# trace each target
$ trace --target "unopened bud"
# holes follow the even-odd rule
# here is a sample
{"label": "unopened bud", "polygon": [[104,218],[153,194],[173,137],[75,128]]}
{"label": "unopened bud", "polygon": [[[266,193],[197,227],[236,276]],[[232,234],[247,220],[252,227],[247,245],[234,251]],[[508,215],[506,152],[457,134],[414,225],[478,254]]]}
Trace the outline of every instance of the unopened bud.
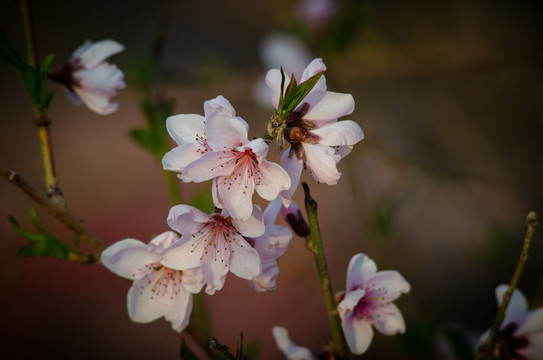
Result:
{"label": "unopened bud", "polygon": [[309,235],[310,231],[309,227],[304,218],[298,206],[292,200],[289,207],[287,208],[283,206],[281,209],[281,213],[283,217],[287,222],[296,234],[301,237],[305,237]]}

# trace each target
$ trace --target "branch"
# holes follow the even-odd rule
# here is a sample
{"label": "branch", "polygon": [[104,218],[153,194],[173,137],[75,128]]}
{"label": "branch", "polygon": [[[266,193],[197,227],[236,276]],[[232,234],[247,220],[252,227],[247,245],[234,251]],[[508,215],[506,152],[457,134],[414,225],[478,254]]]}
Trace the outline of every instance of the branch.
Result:
{"label": "branch", "polygon": [[35,188],[16,172],[6,167],[4,164],[0,163],[0,174],[11,183],[21,189],[26,194],[47,211],[51,215],[71,230],[86,244],[94,251],[98,263],[101,252],[106,248],[105,243],[95,235],[76,217],[65,207],[56,203],[37,190]]}

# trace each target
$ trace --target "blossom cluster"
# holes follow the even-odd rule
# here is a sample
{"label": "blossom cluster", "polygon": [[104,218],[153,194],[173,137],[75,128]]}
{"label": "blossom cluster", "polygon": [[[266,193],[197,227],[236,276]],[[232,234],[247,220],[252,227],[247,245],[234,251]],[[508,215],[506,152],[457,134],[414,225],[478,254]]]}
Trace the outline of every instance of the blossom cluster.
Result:
{"label": "blossom cluster", "polygon": [[[135,239],[126,239],[112,245],[100,256],[103,264],[118,275],[135,280],[128,294],[128,312],[132,321],[146,323],[162,317],[171,322],[174,330],[181,331],[186,327],[192,308],[192,295],[204,289],[209,296],[222,289],[228,272],[247,280],[250,287],[257,291],[275,290],[278,273],[277,260],[287,249],[293,234],[288,227],[275,224],[279,211],[299,236],[307,236],[309,231],[297,206],[291,199],[297,189],[303,169],[308,169],[317,182],[335,186],[341,175],[336,166],[364,136],[361,127],[352,120],[337,120],[355,110],[352,95],[327,91],[324,73],[326,67],[320,58],[309,63],[299,79],[287,75],[280,69],[271,69],[266,76],[276,114],[268,122],[264,137],[249,139],[249,126],[225,97],[219,96],[204,103],[204,114],[179,114],[166,119],[167,131],[177,146],[165,154],[162,161],[165,170],[176,172],[183,182],[212,181],[212,197],[215,208],[210,214],[188,205],[180,204],[171,208],[166,222],[172,230],[157,236],[147,245]],[[338,307],[348,344],[354,353],[363,353],[373,338],[370,324],[385,334],[403,332],[405,327],[400,312],[391,302],[401,294],[409,291],[409,284],[396,272],[376,272],[375,262],[360,253],[351,260],[347,280],[347,291]],[[267,160],[269,142],[277,140],[279,150],[284,150],[279,164]],[[252,201],[255,192],[270,203],[264,211]],[[286,331],[275,329],[274,333],[282,339],[286,338]],[[280,345],[286,351],[285,339]]]}

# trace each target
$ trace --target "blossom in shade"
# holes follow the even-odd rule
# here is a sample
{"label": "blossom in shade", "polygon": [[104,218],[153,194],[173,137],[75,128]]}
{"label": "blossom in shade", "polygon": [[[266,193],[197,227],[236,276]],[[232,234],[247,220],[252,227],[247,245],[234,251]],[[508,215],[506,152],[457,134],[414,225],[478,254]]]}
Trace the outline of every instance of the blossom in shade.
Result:
{"label": "blossom in shade", "polygon": [[172,324],[173,329],[180,332],[185,328],[189,321],[190,314],[192,310],[192,294],[200,291],[204,284],[202,272],[198,269],[178,271],[167,267],[159,261],[159,255],[163,250],[179,240],[178,236],[174,232],[168,231],[157,236],[147,245],[136,239],[126,239],[109,246],[101,255],[101,261],[109,270],[122,277],[134,280],[127,297],[128,313],[133,322],[147,323],[163,317]]}
{"label": "blossom in shade", "polygon": [[256,238],[248,239],[258,253],[260,257],[262,265],[262,270],[260,275],[248,281],[249,285],[257,291],[268,291],[276,289],[276,281],[279,271],[277,264],[277,260],[286,250],[292,238],[292,232],[287,227],[275,224],[276,218],[281,207],[281,202],[279,198],[272,201],[264,211],[263,218],[265,229],[264,234]]}
{"label": "blossom in shade", "polygon": [[[532,310],[528,310],[528,306],[526,298],[519,290],[515,289],[505,312],[505,316],[497,336],[497,342],[502,353],[501,355],[511,359],[526,360],[543,360],[543,307]],[[496,288],[495,293],[499,307],[508,288],[508,285],[502,284]],[[489,329],[481,337],[480,344],[489,336]]]}
{"label": "blossom in shade", "polygon": [[270,201],[278,197],[281,191],[289,189],[291,185],[289,175],[280,165],[266,160],[269,147],[263,139],[259,138],[249,141],[247,123],[242,119],[226,111],[215,111],[206,117],[204,126],[206,141],[209,148],[202,156],[183,167],[180,177],[184,182],[200,182],[213,179],[213,198],[216,206],[227,209],[231,217],[238,219],[245,219],[251,216],[253,210],[252,197],[255,191],[263,198]]}
{"label": "blossom in shade", "polygon": [[[178,146],[173,149],[164,155],[162,161],[164,169],[170,171],[181,172],[185,166],[196,160],[200,159],[205,153],[212,150],[207,141],[205,129],[206,119],[213,113],[217,112],[234,117],[236,116],[235,110],[227,99],[220,95],[214,99],[204,102],[204,116],[196,114],[182,114],[171,116],[166,119],[166,127],[169,134]],[[243,124],[248,127],[247,123]]]}
{"label": "blossom in shade", "polygon": [[110,102],[110,98],[117,94],[117,90],[125,88],[124,77],[123,73],[115,66],[105,61],[105,59],[124,50],[124,47],[119,43],[113,40],[103,40],[94,43],[87,41],[75,51],[67,63],[57,68],[51,75],[52,79],[65,85],[67,89],[66,93],[73,103],[77,105],[84,103],[88,108],[97,113],[103,115],[110,114],[118,109],[118,103],[114,103]]}
{"label": "blossom in shade", "polygon": [[[282,155],[281,164],[288,173],[291,179],[292,186],[281,193],[286,206],[296,189],[304,166],[308,168],[316,180],[334,186],[338,181],[341,174],[337,169],[336,164],[352,150],[352,146],[364,138],[363,132],[359,125],[351,120],[337,121],[340,117],[350,114],[354,109],[354,100],[352,95],[326,91],[326,79],[322,75],[319,80],[297,107],[286,119],[284,133],[285,139],[292,145]],[[267,74],[266,81],[272,92],[272,104],[277,109],[281,92],[282,76],[279,69],[272,69]],[[314,75],[327,70],[321,58],[316,58],[305,69],[298,83],[304,82]],[[289,76],[285,74],[283,91],[286,91],[287,85],[291,80]]]}
{"label": "blossom in shade", "polygon": [[254,206],[250,217],[245,220],[238,220],[230,216],[227,210],[216,209],[212,214],[206,214],[195,208],[187,205],[177,205],[171,209],[168,218],[168,225],[182,235],[181,240],[175,243],[163,252],[160,257],[161,263],[173,269],[184,270],[201,268],[207,285],[205,293],[212,294],[223,287],[226,275],[230,271],[239,277],[249,280],[261,274],[261,261],[258,253],[243,237],[257,237],[263,234],[265,229],[260,208]]}
{"label": "blossom in shade", "polygon": [[291,341],[288,335],[288,332],[285,327],[275,326],[272,329],[273,336],[275,340],[278,347],[288,360],[312,360],[316,358],[309,349],[304,347],[298,346]]}
{"label": "blossom in shade", "polygon": [[351,352],[358,355],[364,353],[371,343],[373,336],[372,326],[385,335],[392,335],[405,332],[404,320],[399,310],[392,302],[402,294],[410,291],[410,284],[396,271],[378,271],[375,262],[362,253],[354,256],[349,263],[346,285],[346,291],[338,305],[338,312],[341,319],[344,334]]}

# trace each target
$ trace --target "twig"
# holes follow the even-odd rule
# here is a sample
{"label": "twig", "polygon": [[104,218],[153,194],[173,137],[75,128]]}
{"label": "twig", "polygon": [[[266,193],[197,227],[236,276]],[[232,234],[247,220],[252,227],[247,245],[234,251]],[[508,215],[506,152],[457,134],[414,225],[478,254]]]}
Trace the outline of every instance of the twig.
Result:
{"label": "twig", "polygon": [[531,211],[527,217],[527,229],[522,250],[514,273],[508,288],[504,295],[494,321],[487,338],[479,348],[476,360],[487,360],[495,359],[494,353],[496,344],[495,343],[499,330],[504,319],[506,310],[522,273],[525,264],[528,258],[528,252],[531,244],[531,240],[539,223],[537,215],[535,212]]}
{"label": "twig", "polygon": [[19,188],[31,198],[46,210],[46,211],[71,230],[86,244],[96,253],[96,259],[99,259],[101,253],[106,247],[105,243],[95,235],[76,217],[64,206],[57,203],[40,192],[16,172],[6,167],[4,164],[0,163],[0,174],[10,182]]}
{"label": "twig", "polygon": [[342,331],[341,324],[336,305],[327,268],[317,214],[317,202],[310,196],[310,192],[308,184],[303,181],[302,185],[304,189],[305,197],[305,205],[309,223],[310,233],[306,238],[306,246],[314,255],[317,268],[326,304],[331,325],[332,332],[335,345],[334,349],[336,350],[339,358],[345,358],[345,342]]}

